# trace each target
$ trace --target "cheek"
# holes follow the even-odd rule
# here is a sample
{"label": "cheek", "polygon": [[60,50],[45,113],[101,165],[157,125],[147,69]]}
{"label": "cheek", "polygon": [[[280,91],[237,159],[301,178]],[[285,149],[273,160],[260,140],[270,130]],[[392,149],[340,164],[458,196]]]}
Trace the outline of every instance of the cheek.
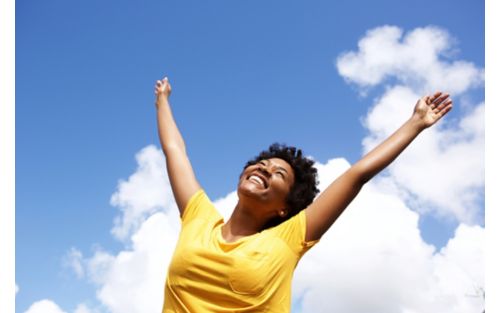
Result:
{"label": "cheek", "polygon": [[274,187],[274,191],[275,198],[277,198],[283,201],[286,201],[286,197],[287,198],[290,191],[290,187],[286,183],[282,183],[280,184],[276,184]]}
{"label": "cheek", "polygon": [[247,177],[248,173],[247,170],[244,170],[239,176],[238,181],[238,185],[239,185],[244,181],[244,177]]}
{"label": "cheek", "polygon": [[243,176],[240,176],[237,182],[237,189],[240,189],[243,184],[244,186],[245,180],[243,178]]}

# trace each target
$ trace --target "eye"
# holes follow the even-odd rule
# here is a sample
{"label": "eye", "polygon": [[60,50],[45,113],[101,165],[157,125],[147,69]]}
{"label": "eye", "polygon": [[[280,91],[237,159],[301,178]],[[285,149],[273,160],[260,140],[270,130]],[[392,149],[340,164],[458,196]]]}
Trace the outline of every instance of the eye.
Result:
{"label": "eye", "polygon": [[280,171],[276,173],[278,174],[276,175],[280,175],[282,179],[283,178],[284,180],[285,176],[284,173]]}

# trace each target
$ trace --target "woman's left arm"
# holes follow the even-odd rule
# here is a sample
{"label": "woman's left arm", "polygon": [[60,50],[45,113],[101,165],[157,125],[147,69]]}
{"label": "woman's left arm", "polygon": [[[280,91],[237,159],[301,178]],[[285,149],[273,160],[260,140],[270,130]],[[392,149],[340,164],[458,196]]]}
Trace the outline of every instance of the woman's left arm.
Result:
{"label": "woman's left arm", "polygon": [[371,151],[328,186],[310,206],[306,208],[306,241],[319,239],[335,221],[359,192],[364,184],[390,164],[422,131],[435,123],[451,110],[452,102],[448,95],[438,92],[431,96],[425,96],[418,100],[412,115],[397,131]]}

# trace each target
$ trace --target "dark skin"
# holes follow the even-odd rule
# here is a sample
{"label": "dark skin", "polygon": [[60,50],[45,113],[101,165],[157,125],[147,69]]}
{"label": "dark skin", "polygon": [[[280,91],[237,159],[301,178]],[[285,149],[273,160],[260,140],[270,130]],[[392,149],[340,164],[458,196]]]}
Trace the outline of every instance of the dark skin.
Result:
{"label": "dark skin", "polygon": [[[417,101],[413,113],[407,121],[388,138],[367,154],[334,181],[305,209],[306,217],[306,241],[319,239],[332,225],[357,195],[365,183],[393,162],[402,151],[425,129],[432,126],[452,109],[452,102],[448,94],[438,92],[422,97]],[[287,217],[288,211],[286,204],[286,197],[294,181],[294,175],[291,166],[284,160],[273,158],[248,167],[242,173],[238,186],[239,200],[230,218],[222,228],[222,236],[226,241],[231,242],[261,231],[266,223],[276,217]],[[187,155],[183,139],[175,123],[168,100],[172,88],[166,78],[157,82],[155,88],[159,135],[163,151],[167,160],[167,169],[173,192],[181,214],[192,195],[201,188],[195,177],[193,170]]]}
{"label": "dark skin", "polygon": [[[272,158],[268,160],[263,160],[256,164],[246,168],[241,175],[238,187],[238,196],[239,200],[230,218],[222,228],[222,234],[224,239],[229,242],[234,241],[262,230],[269,220],[277,216],[284,217],[288,214],[286,203],[286,198],[294,182],[294,175],[293,170],[287,162],[278,158]],[[278,212],[275,208],[281,208]]]}

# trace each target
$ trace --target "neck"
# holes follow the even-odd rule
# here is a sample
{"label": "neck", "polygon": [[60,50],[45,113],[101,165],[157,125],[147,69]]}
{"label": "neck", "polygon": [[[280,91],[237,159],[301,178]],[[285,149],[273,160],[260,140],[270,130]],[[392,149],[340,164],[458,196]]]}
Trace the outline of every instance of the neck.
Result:
{"label": "neck", "polygon": [[240,202],[238,202],[231,216],[227,222],[222,226],[222,235],[225,240],[229,242],[232,242],[244,237],[252,235],[262,230],[267,221],[266,219],[260,218],[250,213],[252,211],[248,208],[244,208]]}

